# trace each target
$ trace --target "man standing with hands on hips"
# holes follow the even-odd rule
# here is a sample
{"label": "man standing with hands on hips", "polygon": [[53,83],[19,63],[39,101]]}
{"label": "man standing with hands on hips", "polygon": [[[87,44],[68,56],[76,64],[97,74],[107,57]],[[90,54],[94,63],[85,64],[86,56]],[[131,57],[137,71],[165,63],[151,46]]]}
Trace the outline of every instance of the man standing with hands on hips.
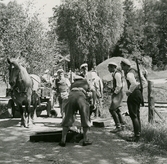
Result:
{"label": "man standing with hands on hips", "polygon": [[[132,121],[134,131],[134,135],[133,137],[128,139],[127,141],[138,142],[140,138],[141,129],[140,114],[140,105],[141,105],[143,100],[141,84],[139,83],[141,82],[143,87],[146,87],[147,85],[147,80],[146,80],[141,72],[141,71],[138,73],[135,69],[131,67],[131,64],[129,60],[127,59],[123,59],[121,62],[121,66],[123,71],[124,71],[126,82],[127,80],[127,85],[128,91],[127,89],[126,95],[128,96],[127,101],[128,109],[130,117]],[[140,73],[140,76],[139,74]]]}

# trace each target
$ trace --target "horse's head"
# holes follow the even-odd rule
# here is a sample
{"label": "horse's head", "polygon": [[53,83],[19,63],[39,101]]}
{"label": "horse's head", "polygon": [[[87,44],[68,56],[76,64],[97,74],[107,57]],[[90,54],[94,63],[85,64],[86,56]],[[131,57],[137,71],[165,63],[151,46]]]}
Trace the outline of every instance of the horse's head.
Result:
{"label": "horse's head", "polygon": [[10,60],[8,57],[7,61],[9,64],[9,84],[10,84],[12,88],[16,85],[17,79],[19,75],[20,69],[19,65],[16,61]]}

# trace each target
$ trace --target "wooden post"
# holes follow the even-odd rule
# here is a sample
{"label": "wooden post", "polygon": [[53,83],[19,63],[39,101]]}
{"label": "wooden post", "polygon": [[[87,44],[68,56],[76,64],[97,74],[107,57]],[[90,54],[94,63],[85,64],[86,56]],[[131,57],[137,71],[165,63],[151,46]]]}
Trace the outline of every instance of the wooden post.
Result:
{"label": "wooden post", "polygon": [[155,107],[155,103],[154,96],[155,98],[154,91],[154,83],[152,81],[148,81],[148,122],[153,124],[154,122],[154,117],[155,113],[154,115]]}

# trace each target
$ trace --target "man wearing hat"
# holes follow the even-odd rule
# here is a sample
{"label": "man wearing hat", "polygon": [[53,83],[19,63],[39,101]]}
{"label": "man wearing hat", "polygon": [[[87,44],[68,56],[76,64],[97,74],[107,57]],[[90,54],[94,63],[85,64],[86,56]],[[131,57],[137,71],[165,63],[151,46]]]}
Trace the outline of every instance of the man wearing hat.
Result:
{"label": "man wearing hat", "polygon": [[88,71],[88,64],[87,63],[83,63],[80,67],[80,73],[81,71],[80,76],[81,76],[85,78],[86,78]]}
{"label": "man wearing hat", "polygon": [[[61,124],[63,128],[62,134],[62,138],[60,143],[59,144],[60,146],[65,147],[66,145],[66,138],[69,128],[72,127],[75,120],[75,116],[78,111],[79,111],[80,116],[81,120],[81,125],[83,128],[83,146],[91,145],[93,143],[88,140],[87,135],[89,129],[91,125],[90,118],[90,110],[89,97],[88,93],[91,91],[94,92],[93,88],[91,86],[88,82],[87,79],[83,78],[82,76],[76,75],[74,79],[74,83],[72,83],[71,88],[71,92],[70,90],[69,96],[64,106],[65,116],[63,119],[62,124]],[[95,101],[92,102],[94,102],[93,105],[95,104]]]}
{"label": "man wearing hat", "polygon": [[137,142],[139,141],[140,137],[141,130],[140,115],[140,105],[142,102],[142,94],[140,84],[140,80],[142,83],[143,87],[147,86],[147,81],[144,77],[142,73],[140,71],[140,78],[142,79],[139,79],[138,71],[131,67],[131,62],[127,59],[125,59],[121,61],[121,66],[124,72],[126,81],[127,81],[127,86],[128,90],[126,92],[127,97],[128,95],[127,101],[128,109],[130,117],[132,121],[134,132],[134,136],[128,139],[128,141]]}
{"label": "man wearing hat", "polygon": [[56,93],[56,97],[58,97],[58,100],[61,112],[62,118],[64,115],[64,113],[62,105],[63,105],[63,101],[67,99],[68,97],[69,92],[71,84],[69,80],[69,79],[64,76],[64,70],[62,69],[58,69],[57,74],[57,78],[55,79],[54,86],[54,90],[56,91],[55,95]]}
{"label": "man wearing hat", "polygon": [[115,62],[110,62],[108,65],[108,69],[111,74],[112,72],[113,81],[113,85],[111,99],[111,104],[109,110],[109,111],[112,116],[116,126],[116,128],[112,131],[111,132],[115,133],[124,130],[125,124],[123,117],[121,113],[120,106],[121,108],[121,104],[123,97],[123,78],[122,71]]}

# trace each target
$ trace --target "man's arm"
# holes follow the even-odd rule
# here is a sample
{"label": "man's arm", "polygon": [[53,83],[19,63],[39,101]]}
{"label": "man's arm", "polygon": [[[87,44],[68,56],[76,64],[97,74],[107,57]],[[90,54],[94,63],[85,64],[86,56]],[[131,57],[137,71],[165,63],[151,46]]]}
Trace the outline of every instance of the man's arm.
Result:
{"label": "man's arm", "polygon": [[117,72],[115,75],[116,83],[116,87],[114,91],[115,94],[118,94],[122,88],[123,86],[122,82],[122,78],[121,73]]}
{"label": "man's arm", "polygon": [[135,90],[138,85],[139,87],[139,83],[137,82],[133,73],[129,72],[127,75],[127,79],[130,83],[130,86],[128,92],[131,93]]}

